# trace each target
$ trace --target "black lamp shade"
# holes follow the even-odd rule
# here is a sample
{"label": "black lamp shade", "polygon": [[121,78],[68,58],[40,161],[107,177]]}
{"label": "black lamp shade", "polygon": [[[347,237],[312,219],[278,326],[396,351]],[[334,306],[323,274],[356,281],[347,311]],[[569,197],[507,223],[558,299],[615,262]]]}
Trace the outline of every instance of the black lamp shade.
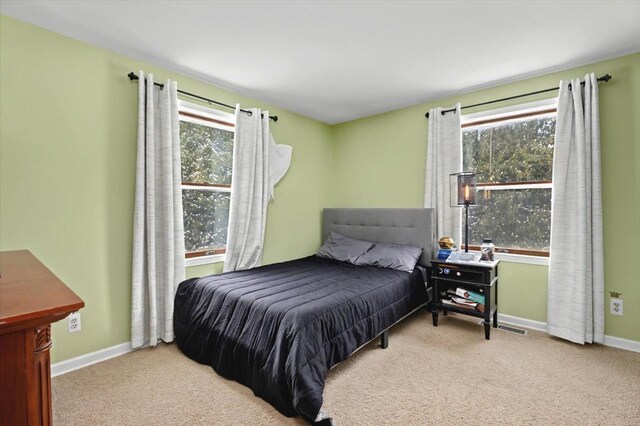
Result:
{"label": "black lamp shade", "polygon": [[461,173],[457,173],[450,175],[451,179],[451,195],[452,193],[451,202],[452,206],[474,205],[478,203],[476,201],[477,195],[476,174],[471,172],[463,172]]}

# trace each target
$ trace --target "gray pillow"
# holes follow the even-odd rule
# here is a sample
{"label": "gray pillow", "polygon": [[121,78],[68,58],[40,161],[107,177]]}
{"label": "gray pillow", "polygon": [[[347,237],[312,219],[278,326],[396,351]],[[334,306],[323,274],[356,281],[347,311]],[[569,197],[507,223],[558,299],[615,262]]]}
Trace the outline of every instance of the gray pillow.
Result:
{"label": "gray pillow", "polygon": [[357,258],[369,250],[374,244],[371,242],[353,239],[332,231],[323,245],[317,253],[317,256],[354,263]]}
{"label": "gray pillow", "polygon": [[368,265],[408,272],[413,271],[418,260],[422,253],[422,248],[404,245],[382,244],[376,244],[374,247],[355,260],[355,265]]}

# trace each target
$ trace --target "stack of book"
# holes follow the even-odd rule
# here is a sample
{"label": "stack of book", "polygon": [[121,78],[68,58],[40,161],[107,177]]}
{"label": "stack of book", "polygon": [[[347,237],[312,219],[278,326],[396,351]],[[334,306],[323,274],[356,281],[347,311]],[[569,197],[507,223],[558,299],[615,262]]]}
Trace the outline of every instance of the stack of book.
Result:
{"label": "stack of book", "polygon": [[449,289],[446,294],[446,297],[441,300],[442,304],[470,310],[475,310],[481,312],[485,312],[485,296],[479,293],[473,292],[459,287],[455,289]]}
{"label": "stack of book", "polygon": [[441,248],[438,250],[438,254],[437,259],[440,260],[447,260],[448,258],[454,250],[452,249],[445,249]]}

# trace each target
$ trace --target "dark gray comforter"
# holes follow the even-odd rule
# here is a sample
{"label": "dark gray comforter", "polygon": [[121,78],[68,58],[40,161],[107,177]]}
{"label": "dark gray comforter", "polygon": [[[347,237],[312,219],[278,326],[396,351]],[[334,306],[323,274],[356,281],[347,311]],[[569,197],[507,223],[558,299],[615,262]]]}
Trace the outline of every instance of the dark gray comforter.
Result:
{"label": "dark gray comforter", "polygon": [[300,416],[313,423],[321,407],[326,374],[332,366],[346,359],[352,352],[427,300],[422,274],[417,269],[411,273],[345,263],[312,256],[307,258],[240,271],[187,280],[180,284],[175,298],[174,325],[178,345],[185,354],[198,362],[210,365],[221,375],[244,384],[286,416]]}

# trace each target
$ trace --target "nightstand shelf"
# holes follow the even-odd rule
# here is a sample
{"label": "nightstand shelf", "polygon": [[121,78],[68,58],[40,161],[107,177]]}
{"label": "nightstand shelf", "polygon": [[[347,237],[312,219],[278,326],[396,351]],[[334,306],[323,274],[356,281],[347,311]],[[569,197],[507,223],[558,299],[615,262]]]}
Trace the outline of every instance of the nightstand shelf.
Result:
{"label": "nightstand shelf", "polygon": [[[498,326],[497,314],[498,298],[498,261],[490,262],[456,263],[437,260],[432,260],[431,278],[433,283],[434,301],[432,309],[433,325],[438,326],[439,309],[446,315],[448,311],[484,319],[485,339],[490,340],[491,322],[494,328]],[[461,287],[469,291],[483,295],[485,299],[485,312],[480,312],[479,310],[460,307],[445,303],[442,299],[447,299],[447,290],[454,289]]]}

